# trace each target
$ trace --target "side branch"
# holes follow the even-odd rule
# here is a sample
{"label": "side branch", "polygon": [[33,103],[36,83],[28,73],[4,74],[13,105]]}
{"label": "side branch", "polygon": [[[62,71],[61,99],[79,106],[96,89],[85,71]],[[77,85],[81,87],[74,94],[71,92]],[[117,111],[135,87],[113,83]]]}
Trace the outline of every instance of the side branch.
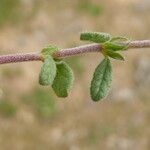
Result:
{"label": "side branch", "polygon": [[[62,58],[66,57],[73,56],[80,54],[92,52],[98,52],[102,51],[103,48],[101,44],[90,44],[86,45],[72,48],[63,49],[53,54],[54,57],[57,58]],[[19,54],[5,55],[1,55],[0,58],[0,64],[13,63],[17,62],[32,61],[42,61],[43,59],[40,53],[29,53],[25,54]],[[129,49],[134,48],[146,48],[150,47],[150,40],[144,40],[140,41],[133,41],[129,43]]]}

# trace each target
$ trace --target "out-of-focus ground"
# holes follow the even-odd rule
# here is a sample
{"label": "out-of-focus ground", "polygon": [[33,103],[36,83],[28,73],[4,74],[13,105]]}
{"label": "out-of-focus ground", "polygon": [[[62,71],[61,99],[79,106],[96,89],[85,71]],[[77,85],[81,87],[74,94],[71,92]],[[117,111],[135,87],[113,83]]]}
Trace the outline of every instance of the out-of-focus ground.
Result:
{"label": "out-of-focus ground", "polygon": [[[102,54],[88,54],[66,59],[72,67],[76,77],[74,86],[68,98],[64,99],[57,98],[50,87],[42,87],[38,85],[38,78],[41,62],[31,62],[16,64],[0,65],[0,150],[51,150],[97,150],[101,149],[108,150],[150,150],[150,49],[136,49],[125,52],[126,62],[113,61],[114,71],[114,78],[112,90],[109,95],[104,101],[96,103],[90,99],[89,91],[90,81],[95,68],[102,58]],[[75,1],[65,0],[0,0],[0,54],[5,54],[35,51],[38,51],[50,43],[55,44],[63,48],[85,44],[79,41],[79,32],[88,30],[93,31],[108,32],[114,35],[124,35],[133,39],[150,39],[150,0],[107,0],[77,0]]]}

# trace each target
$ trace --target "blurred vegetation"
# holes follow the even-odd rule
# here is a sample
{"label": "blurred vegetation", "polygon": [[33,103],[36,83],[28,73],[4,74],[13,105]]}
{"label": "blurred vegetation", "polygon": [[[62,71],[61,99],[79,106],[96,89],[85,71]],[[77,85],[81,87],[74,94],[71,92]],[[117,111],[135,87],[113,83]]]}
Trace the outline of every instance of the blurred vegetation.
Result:
{"label": "blurred vegetation", "polygon": [[12,22],[15,23],[19,21],[17,20],[21,17],[21,13],[23,12],[19,11],[20,7],[20,0],[0,0],[0,26],[4,25],[6,23],[10,23]]}
{"label": "blurred vegetation", "polygon": [[80,57],[74,57],[66,59],[66,61],[73,69],[76,73],[77,75],[81,75],[84,71],[84,65],[83,65],[81,60]]}
{"label": "blurred vegetation", "polygon": [[21,68],[15,68],[17,67],[13,68],[15,67],[7,68],[9,67],[5,68],[2,70],[2,75],[6,77],[4,78],[12,78],[17,76],[18,77],[23,74],[23,73]]}
{"label": "blurred vegetation", "polygon": [[50,117],[56,113],[57,111],[57,109],[54,97],[50,94],[53,92],[48,91],[45,89],[36,88],[27,95],[23,96],[22,98],[25,104],[29,104],[27,105],[32,108],[33,112],[34,110],[38,116],[45,118]]}
{"label": "blurred vegetation", "polygon": [[103,11],[103,7],[101,5],[93,3],[91,0],[81,0],[79,4],[78,3],[78,7],[79,11],[83,12],[92,16],[99,16]]}
{"label": "blurred vegetation", "polygon": [[25,0],[24,2],[20,0],[0,0],[0,26],[3,27],[7,25],[17,25],[21,23],[21,25],[27,21],[28,21],[33,17],[35,16],[40,7],[41,1],[42,0],[31,1],[32,6],[30,7],[32,8],[26,9],[23,3],[27,2]]}
{"label": "blurred vegetation", "polygon": [[8,117],[9,118],[15,116],[15,115],[17,111],[17,107],[13,104],[10,102],[6,100],[1,100],[0,103],[0,115],[4,117]]}

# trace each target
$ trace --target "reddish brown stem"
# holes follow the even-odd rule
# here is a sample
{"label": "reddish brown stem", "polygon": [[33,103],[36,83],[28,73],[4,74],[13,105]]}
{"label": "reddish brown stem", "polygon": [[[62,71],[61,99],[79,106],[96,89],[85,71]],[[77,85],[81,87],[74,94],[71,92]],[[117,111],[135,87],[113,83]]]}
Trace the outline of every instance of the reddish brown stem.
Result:
{"label": "reddish brown stem", "polygon": [[19,62],[30,61],[40,61],[41,59],[41,57],[39,53],[28,53],[24,54],[17,54],[3,55],[0,56],[0,64],[13,63]]}
{"label": "reddish brown stem", "polygon": [[[63,49],[53,54],[54,57],[57,58],[61,58],[73,56],[80,54],[92,52],[100,52],[102,49],[103,48],[101,44],[90,44],[86,45],[72,48]],[[5,55],[1,55],[0,58],[0,64],[14,63],[16,62],[33,61],[42,61],[43,59],[40,53],[29,53],[25,54],[19,54]],[[150,40],[143,40],[141,41],[133,41],[129,43],[129,48],[146,48],[150,47]]]}

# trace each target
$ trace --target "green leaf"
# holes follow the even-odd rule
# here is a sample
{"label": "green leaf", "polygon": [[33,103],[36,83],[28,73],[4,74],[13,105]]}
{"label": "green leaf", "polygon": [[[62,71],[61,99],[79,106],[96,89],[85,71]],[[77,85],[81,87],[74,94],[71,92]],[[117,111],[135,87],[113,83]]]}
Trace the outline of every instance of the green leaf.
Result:
{"label": "green leaf", "polygon": [[41,71],[39,77],[39,83],[42,85],[52,85],[53,82],[56,75],[56,64],[52,57],[53,56],[47,56],[47,57],[44,62],[43,66],[41,67]]}
{"label": "green leaf", "polygon": [[81,32],[80,39],[80,40],[89,41],[97,43],[103,43],[110,40],[111,39],[111,35],[107,33],[97,32],[83,32],[82,34]]}
{"label": "green leaf", "polygon": [[111,50],[106,50],[107,55],[112,58],[115,59],[119,60],[123,60],[124,61],[125,60],[123,56],[122,55]]}
{"label": "green leaf", "polygon": [[94,73],[93,78],[91,84],[90,93],[91,91],[91,97],[93,101],[98,101],[105,97],[108,93],[110,89],[112,82],[112,68],[110,60],[107,58],[105,58],[97,67]]}
{"label": "green leaf", "polygon": [[41,52],[44,58],[45,58],[50,55],[51,55],[56,52],[60,50],[57,46],[53,45],[50,45],[48,46],[43,49],[42,50]]}
{"label": "green leaf", "polygon": [[114,51],[118,51],[125,50],[128,48],[128,44],[119,43],[115,43],[111,42],[107,41],[109,42],[105,42],[104,45],[105,49],[110,49]]}
{"label": "green leaf", "polygon": [[71,68],[64,62],[59,62],[57,65],[57,74],[52,85],[52,87],[58,97],[67,97],[73,84],[74,78],[73,72]]}

